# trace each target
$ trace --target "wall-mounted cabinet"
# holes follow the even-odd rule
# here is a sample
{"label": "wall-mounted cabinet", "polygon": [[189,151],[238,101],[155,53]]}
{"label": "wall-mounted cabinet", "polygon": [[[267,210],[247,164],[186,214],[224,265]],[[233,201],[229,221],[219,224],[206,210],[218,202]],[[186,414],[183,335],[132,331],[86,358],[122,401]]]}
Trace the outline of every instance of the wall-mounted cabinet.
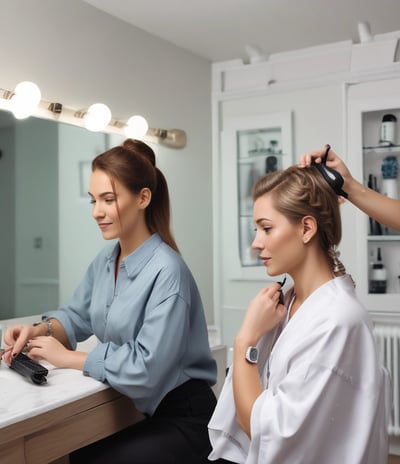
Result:
{"label": "wall-mounted cabinet", "polygon": [[[395,80],[381,82],[360,84],[349,88],[349,133],[348,164],[354,176],[363,180],[363,184],[393,198],[399,198],[400,134],[400,99],[392,96],[399,95],[400,81]],[[368,309],[374,312],[394,312],[400,309],[400,232],[392,229],[356,210],[355,279],[359,295]],[[385,125],[387,119],[391,120],[390,134],[387,136]],[[368,95],[374,95],[373,99]]]}
{"label": "wall-mounted cabinet", "polygon": [[[376,37],[371,43],[354,44],[350,41],[270,56],[265,62],[246,64],[239,60],[212,64],[213,128],[213,215],[215,252],[214,265],[214,292],[215,322],[220,325],[224,344],[231,346],[247,305],[262,286],[276,280],[277,276],[269,277],[264,267],[259,265],[249,246],[254,235],[251,214],[250,184],[261,173],[280,162],[281,158],[274,153],[270,142],[276,139],[276,114],[290,114],[290,137],[286,138],[282,131],[282,142],[289,141],[291,147],[283,148],[282,167],[296,163],[302,154],[317,149],[327,143],[344,158],[356,179],[362,179],[365,171],[370,171],[368,150],[363,151],[363,146],[379,145],[380,115],[393,110],[400,122],[400,96],[400,86],[389,82],[390,77],[399,77],[400,63],[395,61],[395,51],[400,31],[387,37]],[[368,289],[368,273],[370,254],[379,246],[391,274],[396,275],[396,254],[400,244],[393,234],[370,236],[368,217],[349,202],[342,207],[343,234],[340,246],[341,257],[346,268],[354,277],[360,298],[371,312],[383,310],[391,314],[400,307],[400,302],[394,280],[387,283],[387,294],[369,294]],[[377,182],[380,167],[379,163],[372,168],[377,170]],[[363,127],[366,133],[363,139]]]}

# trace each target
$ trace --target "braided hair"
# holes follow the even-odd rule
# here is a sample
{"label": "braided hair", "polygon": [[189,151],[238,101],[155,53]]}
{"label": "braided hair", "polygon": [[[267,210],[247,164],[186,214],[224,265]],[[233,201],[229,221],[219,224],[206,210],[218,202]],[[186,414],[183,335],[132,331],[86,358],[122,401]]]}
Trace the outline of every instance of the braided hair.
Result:
{"label": "braided hair", "polygon": [[303,168],[292,166],[285,170],[276,171],[266,175],[257,181],[253,188],[252,195],[254,201],[266,193],[272,193],[275,209],[285,216],[291,223],[297,224],[306,216],[314,217],[318,226],[317,232],[321,248],[325,253],[334,275],[338,276],[346,274],[345,268],[340,260],[337,247],[341,239],[342,231],[339,204],[337,196],[314,166]]}

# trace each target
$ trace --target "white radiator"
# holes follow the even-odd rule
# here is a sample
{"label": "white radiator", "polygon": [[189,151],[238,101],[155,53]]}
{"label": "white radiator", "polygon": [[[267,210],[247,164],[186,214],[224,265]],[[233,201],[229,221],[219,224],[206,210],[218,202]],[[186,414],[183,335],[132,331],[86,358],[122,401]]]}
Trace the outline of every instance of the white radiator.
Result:
{"label": "white radiator", "polygon": [[393,399],[393,409],[388,431],[390,435],[399,436],[400,434],[400,375],[399,370],[400,348],[400,326],[376,325],[374,328],[374,335],[376,342],[379,357],[381,362],[390,373],[392,379]]}

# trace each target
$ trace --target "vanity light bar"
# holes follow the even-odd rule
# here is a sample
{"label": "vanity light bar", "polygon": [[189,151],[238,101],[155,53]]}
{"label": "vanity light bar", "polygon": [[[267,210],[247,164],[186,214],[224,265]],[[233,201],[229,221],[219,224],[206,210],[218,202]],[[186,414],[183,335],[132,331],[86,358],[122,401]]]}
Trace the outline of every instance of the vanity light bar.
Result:
{"label": "vanity light bar", "polygon": [[[129,118],[126,122],[118,119],[113,119],[111,112],[107,106],[101,103],[93,104],[86,110],[74,110],[65,106],[58,102],[53,102],[42,100],[40,91],[36,84],[26,81],[17,85],[14,91],[0,88],[0,108],[12,112],[16,118],[22,119],[34,115],[49,119],[55,119],[60,121],[85,127],[89,130],[95,131],[116,132],[134,138],[141,138],[171,148],[179,149],[186,146],[187,140],[185,131],[180,129],[159,129],[149,128],[146,120],[142,116],[136,115]],[[18,105],[18,111],[14,105],[18,102],[20,105],[26,97],[26,106],[22,106]]]}

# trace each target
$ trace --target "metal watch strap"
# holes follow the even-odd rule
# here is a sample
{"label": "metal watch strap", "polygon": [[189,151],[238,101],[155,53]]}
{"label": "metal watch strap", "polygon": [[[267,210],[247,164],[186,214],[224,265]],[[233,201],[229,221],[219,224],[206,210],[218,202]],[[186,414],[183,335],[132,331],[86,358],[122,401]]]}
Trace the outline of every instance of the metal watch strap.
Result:
{"label": "metal watch strap", "polygon": [[54,332],[53,333],[53,328],[52,324],[51,319],[43,319],[42,321],[34,323],[33,326],[37,326],[43,324],[47,324],[47,331],[46,336],[52,336]]}

